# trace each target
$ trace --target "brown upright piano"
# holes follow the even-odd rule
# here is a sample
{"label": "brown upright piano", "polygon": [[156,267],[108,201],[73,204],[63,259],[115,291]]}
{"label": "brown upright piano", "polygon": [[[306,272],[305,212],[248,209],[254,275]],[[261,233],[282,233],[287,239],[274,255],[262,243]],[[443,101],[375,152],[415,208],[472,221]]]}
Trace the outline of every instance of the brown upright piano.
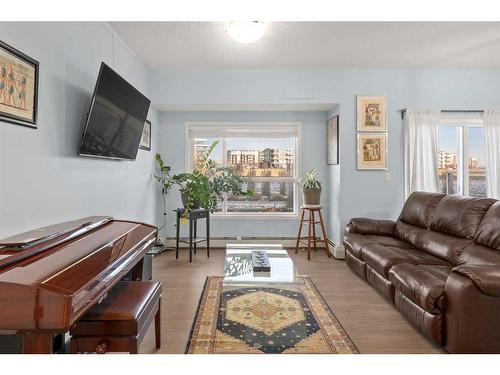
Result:
{"label": "brown upright piano", "polygon": [[131,272],[134,279],[141,279],[142,261],[146,253],[155,243],[158,229],[151,225],[129,221],[115,220],[111,217],[95,216],[46,227],[11,237],[0,241],[0,332],[22,335],[23,353],[52,353],[54,337],[58,334],[66,332],[91,307],[105,298],[108,292],[118,281]]}

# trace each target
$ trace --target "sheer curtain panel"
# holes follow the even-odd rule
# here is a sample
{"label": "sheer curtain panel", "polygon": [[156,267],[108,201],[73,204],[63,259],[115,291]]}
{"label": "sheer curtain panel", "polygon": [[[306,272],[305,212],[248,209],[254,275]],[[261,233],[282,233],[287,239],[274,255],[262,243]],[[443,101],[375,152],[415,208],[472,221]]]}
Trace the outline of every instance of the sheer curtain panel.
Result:
{"label": "sheer curtain panel", "polygon": [[500,167],[500,113],[491,111],[486,111],[483,117],[485,133],[486,168],[487,193],[489,197],[500,199],[500,183],[499,179]]}
{"label": "sheer curtain panel", "polygon": [[438,192],[439,187],[438,182],[438,147],[437,136],[440,117],[440,112],[422,111],[406,111],[404,122],[404,143],[405,185],[405,197],[407,198],[412,192],[417,191]]}

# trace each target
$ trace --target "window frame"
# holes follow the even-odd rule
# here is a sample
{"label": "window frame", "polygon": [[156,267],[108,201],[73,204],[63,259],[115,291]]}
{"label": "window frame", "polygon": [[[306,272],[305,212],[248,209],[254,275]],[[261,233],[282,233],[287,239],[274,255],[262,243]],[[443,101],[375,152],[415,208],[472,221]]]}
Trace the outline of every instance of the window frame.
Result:
{"label": "window frame", "polygon": [[[243,219],[262,220],[276,219],[283,220],[297,220],[299,213],[299,195],[298,182],[301,160],[300,154],[301,152],[301,136],[302,122],[219,122],[185,122],[185,172],[191,172],[194,164],[193,155],[194,157],[194,143],[192,138],[190,138],[190,129],[193,127],[207,127],[210,131],[210,127],[214,128],[229,127],[240,127],[243,129],[248,128],[250,131],[255,126],[288,127],[295,127],[297,135],[294,142],[294,175],[291,177],[280,177],[279,181],[292,182],[293,186],[293,212],[264,212],[260,213],[254,212],[247,213],[241,212],[227,212],[227,196],[223,202],[223,212],[215,212],[211,214],[211,218],[223,220]],[[267,177],[252,177],[252,182],[270,182],[275,181],[279,178]],[[222,151],[223,165],[225,166],[227,162],[225,153],[226,149],[225,140],[223,140]]]}
{"label": "window frame", "polygon": [[457,191],[455,195],[470,196],[470,186],[468,162],[470,149],[469,146],[469,130],[472,128],[484,128],[484,123],[482,117],[460,116],[457,115],[453,116],[442,116],[439,122],[437,138],[438,150],[439,153],[439,128],[443,127],[450,128],[455,128],[457,132],[459,157],[457,163]]}

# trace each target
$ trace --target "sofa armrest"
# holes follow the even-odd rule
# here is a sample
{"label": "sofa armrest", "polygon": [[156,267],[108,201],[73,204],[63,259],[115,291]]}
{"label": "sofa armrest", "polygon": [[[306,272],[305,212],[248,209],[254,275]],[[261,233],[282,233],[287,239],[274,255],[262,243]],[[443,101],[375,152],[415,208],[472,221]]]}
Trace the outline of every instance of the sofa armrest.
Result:
{"label": "sofa armrest", "polygon": [[494,297],[500,297],[500,265],[462,265],[454,268],[452,271],[467,277],[475,284],[475,286],[485,294]]}
{"label": "sofa armrest", "polygon": [[461,272],[470,272],[456,268],[448,277],[445,287],[445,317],[444,321],[445,327],[445,347],[448,352],[455,353],[500,353],[500,341],[497,336],[500,331],[500,298],[485,294],[470,277]]}
{"label": "sofa armrest", "polygon": [[395,228],[396,223],[391,220],[382,220],[367,218],[352,218],[345,228],[345,233],[356,233],[368,235],[379,235],[392,236]]}

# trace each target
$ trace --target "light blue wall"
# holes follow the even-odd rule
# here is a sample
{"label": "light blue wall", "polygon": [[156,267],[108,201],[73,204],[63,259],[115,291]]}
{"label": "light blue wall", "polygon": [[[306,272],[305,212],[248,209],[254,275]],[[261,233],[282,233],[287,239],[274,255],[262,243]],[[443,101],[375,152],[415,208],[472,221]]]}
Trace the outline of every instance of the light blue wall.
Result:
{"label": "light blue wall", "polygon": [[[150,87],[153,100],[159,106],[166,104],[188,105],[199,104],[290,104],[339,103],[340,125],[340,168],[332,165],[329,169],[330,203],[329,207],[330,233],[337,241],[345,224],[352,216],[369,216],[383,218],[396,218],[403,204],[403,141],[402,122],[398,111],[402,108],[467,109],[500,107],[500,72],[496,70],[345,70],[292,71],[288,70],[264,71],[150,71]],[[355,95],[388,95],[389,171],[392,182],[384,182],[384,171],[356,171],[356,129]],[[305,95],[308,99],[286,100],[284,92],[292,89]]]}
{"label": "light blue wall", "polygon": [[[1,39],[40,61],[39,129],[35,130],[0,122],[0,237],[42,225],[91,214],[111,214],[119,217],[155,222],[158,214],[157,189],[152,178],[156,144],[161,137],[162,150],[184,147],[184,142],[169,136],[174,119],[184,121],[184,114],[175,113],[161,114],[161,122],[154,111],[150,114],[153,124],[153,152],[139,151],[137,162],[120,162],[75,158],[76,148],[100,63],[105,61],[152,99],[158,109],[163,105],[308,104],[337,103],[340,116],[340,166],[324,167],[328,189],[325,202],[331,235],[338,241],[343,227],[349,218],[355,216],[396,217],[403,202],[403,166],[401,108],[470,109],[500,107],[500,72],[491,70],[336,70],[297,71],[288,70],[232,71],[150,71],[116,40],[106,27],[99,23],[0,23]],[[384,183],[384,172],[355,170],[355,98],[357,94],[388,95],[389,140],[389,170],[393,181]],[[289,235],[294,232],[296,222],[257,222],[217,223],[216,231],[222,234]],[[324,114],[314,114],[317,131],[306,132],[322,148],[320,161],[324,163]],[[288,121],[283,117],[307,116],[301,113],[238,113],[243,120],[257,117]],[[197,114],[199,120],[234,118],[237,112]],[[315,166],[315,157],[308,151],[302,154],[311,161],[303,163],[303,170]],[[292,92],[305,99],[286,99],[285,92]],[[176,160],[184,161],[184,155],[175,155]]]}
{"label": "light blue wall", "polygon": [[158,130],[157,111],[151,111],[150,118],[153,124],[153,151],[139,151],[136,162],[125,162],[75,157],[85,115],[88,110],[101,61],[105,61],[145,94],[148,95],[148,69],[122,46],[102,23],[0,23],[0,39],[39,61],[40,65],[39,102],[39,121],[37,130],[0,122],[0,238],[45,225],[95,214],[111,215],[120,218],[156,223],[156,192],[152,178]]}
{"label": "light blue wall", "polygon": [[[300,175],[313,168],[318,168],[325,183],[325,191],[329,191],[326,158],[326,128],[327,112],[162,112],[160,116],[160,139],[159,150],[164,161],[171,166],[173,174],[186,171],[185,160],[185,123],[193,121],[226,122],[298,122],[302,123],[301,134]],[[296,235],[297,229],[297,217],[293,220],[231,219],[213,218],[211,234],[216,237],[233,236],[278,237],[292,237]],[[168,236],[173,236],[173,224],[174,216],[171,210],[182,206],[179,192],[174,190],[168,194]],[[328,194],[323,194],[323,206],[328,207]],[[325,210],[325,221],[329,219]]]}

